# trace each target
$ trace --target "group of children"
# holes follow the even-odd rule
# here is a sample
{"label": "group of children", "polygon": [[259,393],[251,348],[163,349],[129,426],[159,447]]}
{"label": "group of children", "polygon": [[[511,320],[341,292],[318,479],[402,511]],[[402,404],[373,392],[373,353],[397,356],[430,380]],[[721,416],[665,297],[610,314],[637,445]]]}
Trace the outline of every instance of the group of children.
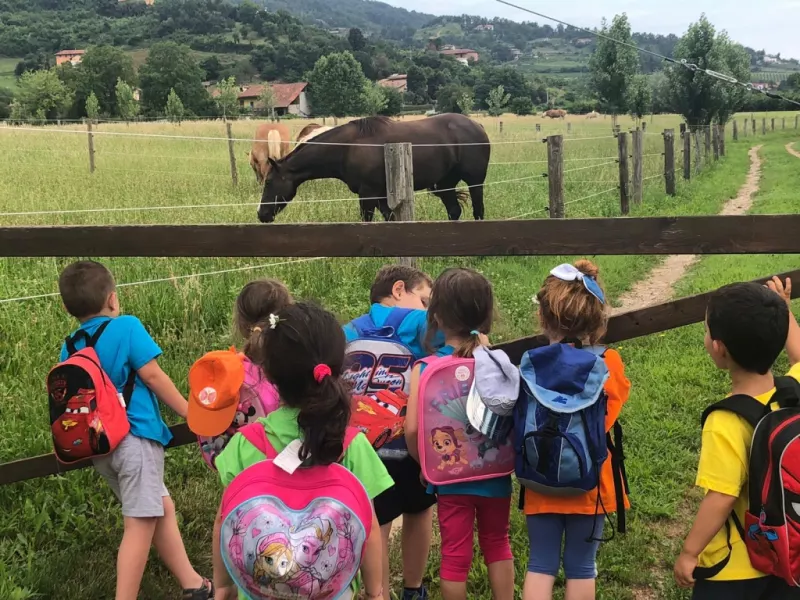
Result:
{"label": "group of children", "polygon": [[[440,588],[445,600],[466,600],[475,530],[495,600],[514,599],[514,561],[509,538],[513,465],[524,490],[519,504],[526,516],[530,548],[523,600],[551,600],[558,571],[564,566],[567,600],[587,600],[595,598],[596,556],[608,515],[630,508],[621,454],[618,418],[631,390],[618,352],[599,346],[610,315],[596,265],[584,260],[554,268],[534,298],[546,346],[527,352],[517,370],[503,353],[488,347],[496,307],[491,283],[475,270],[449,268],[435,280],[411,267],[389,266],[379,270],[371,290],[369,314],[342,327],[331,313],[312,303],[295,301],[284,285],[271,279],[252,282],[243,289],[234,305],[234,322],[242,343],[244,372],[237,377],[261,379],[265,410],[248,414],[264,441],[230,430],[221,447],[208,449],[210,459],[229,495],[233,481],[272,452],[275,463],[297,462],[287,469],[342,466],[359,480],[374,508],[360,555],[360,574],[339,597],[392,598],[388,553],[392,524],[402,515],[403,600],[424,600],[429,594],[423,583],[431,543],[434,506],[441,536]],[[204,578],[193,569],[182,544],[173,503],[164,484],[164,447],[172,437],[159,412],[159,399],[202,435],[218,436],[240,413],[218,399],[213,381],[231,370],[224,356],[211,357],[192,368],[189,403],[157,364],[161,351],[138,319],[121,315],[113,275],[98,262],[82,261],[66,267],[58,283],[65,308],[81,324],[62,349],[61,359],[91,343],[102,367],[125,398],[130,432],[113,451],[93,462],[122,504],[124,531],[117,562],[117,600],[136,599],[151,544],[180,583],[184,600],[250,598],[224,554],[225,518],[222,509],[214,525],[213,579]],[[730,518],[745,521],[751,426],[731,411],[710,412],[704,426],[697,484],[707,492],[675,566],[675,579],[698,599],[779,599],[796,597],[795,588],[752,567],[739,526],[729,527]],[[706,322],[706,348],[717,367],[730,372],[733,394],[747,394],[767,406],[776,387],[770,369],[785,345],[792,365],[791,376],[800,380],[800,330],[789,309],[790,283],[775,280],[767,287],[740,283],[719,290],[710,300]],[[400,392],[405,420],[401,436],[378,448],[363,433],[353,434],[353,374],[346,358],[348,345],[363,336],[365,321],[373,332],[387,331],[414,354]],[[335,530],[319,511],[311,526],[286,529],[306,538],[289,550],[278,534],[259,542],[258,550],[240,558],[272,583],[277,598],[301,597],[295,589],[277,584],[307,574],[306,597],[325,597],[313,580],[326,563],[312,564],[329,552],[334,570],[354,549],[330,543]],[[474,381],[465,410],[480,409],[487,428],[467,425],[469,436],[441,426],[432,437],[433,468],[420,439],[433,371],[444,358],[474,360]],[[504,454],[494,428],[504,428],[522,448],[506,472],[457,483],[436,483],[438,471],[456,472]],[[567,477],[570,467],[592,484],[574,481],[556,493],[550,480]],[[599,406],[599,432],[590,431],[591,415],[574,432],[576,414],[588,415]],[[436,385],[462,388],[470,372],[455,368],[453,379]],[[504,407],[490,406],[490,398],[511,400]],[[244,524],[253,537],[265,527]],[[469,444],[482,444],[473,461]],[[599,436],[602,450],[588,443]],[[715,572],[700,576],[706,566]]]}

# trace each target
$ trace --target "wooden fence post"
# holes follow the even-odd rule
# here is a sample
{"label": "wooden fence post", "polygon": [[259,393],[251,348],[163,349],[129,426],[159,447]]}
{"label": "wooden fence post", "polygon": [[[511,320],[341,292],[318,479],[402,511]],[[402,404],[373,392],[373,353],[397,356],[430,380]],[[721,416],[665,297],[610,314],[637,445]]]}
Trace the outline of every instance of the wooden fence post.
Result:
{"label": "wooden fence post", "polygon": [[798,129],[800,124],[800,115],[796,115],[795,120],[795,129]]}
{"label": "wooden fence post", "polygon": [[704,128],[704,164],[706,165],[710,162],[711,158],[711,150],[712,138],[711,125],[709,125]]}
{"label": "wooden fence post", "polygon": [[547,138],[548,167],[549,199],[549,213],[551,218],[564,218],[563,151],[563,135],[554,135]]}
{"label": "wooden fence post", "polygon": [[692,168],[691,161],[692,146],[691,133],[690,131],[686,131],[683,136],[683,169],[684,179],[689,180],[691,179],[691,172]]}
{"label": "wooden fence post", "polygon": [[669,195],[676,196],[675,167],[674,136],[674,129],[666,129],[663,134],[664,138],[664,155],[665,159],[664,172],[666,192]]}
{"label": "wooden fence post", "polygon": [[718,128],[719,134],[719,153],[720,157],[724,157],[726,153],[725,144],[726,127],[725,124],[719,124]]}
{"label": "wooden fence post", "polygon": [[696,130],[692,135],[694,143],[694,153],[695,173],[698,174],[702,171],[702,158],[700,140],[700,135]]}
{"label": "wooden fence post", "polygon": [[322,118],[323,124],[323,126],[326,126],[326,117],[324,117]]}
{"label": "wooden fence post", "polygon": [[535,129],[537,133],[540,132],[541,132],[541,124],[537,123],[536,125],[535,123]]}
{"label": "wooden fence post", "polygon": [[763,117],[762,120],[762,135],[766,135],[767,131],[767,121],[766,117]]}
{"label": "wooden fence post", "polygon": [[748,135],[748,129],[749,121],[748,119],[744,119],[744,128],[743,133],[744,137],[747,137]]}
{"label": "wooden fence post", "polygon": [[733,122],[733,142],[738,141],[738,123],[735,119]]}
{"label": "wooden fence post", "polygon": [[637,205],[641,204],[643,197],[643,144],[644,138],[642,130],[636,129],[631,131],[632,141],[632,149],[633,171],[632,183],[633,193],[633,203]]}
{"label": "wooden fence post", "polygon": [[[412,143],[393,143],[384,145],[387,200],[389,208],[393,211],[395,220],[413,222],[415,218],[414,213],[414,186],[412,148]],[[416,266],[416,259],[408,257],[402,257],[398,259],[401,264],[408,266]]]}
{"label": "wooden fence post", "polygon": [[641,130],[644,132],[646,132],[647,128],[647,124],[646,120],[642,119],[641,124]]}
{"label": "wooden fence post", "polygon": [[771,118],[771,131],[775,131],[775,117]]}
{"label": "wooden fence post", "polygon": [[620,199],[621,215],[628,215],[630,207],[629,186],[628,144],[627,133],[620,132],[618,135],[618,150]]}
{"label": "wooden fence post", "polygon": [[87,125],[88,145],[89,159],[90,173],[95,173],[95,156],[94,141],[92,125],[92,120],[87,118],[86,125]]}
{"label": "wooden fence post", "polygon": [[503,130],[503,122],[501,119],[499,122],[499,132],[502,136]]}
{"label": "wooden fence post", "polygon": [[720,156],[719,143],[719,128],[717,124],[712,124],[712,134],[713,138],[712,139],[714,160],[718,161]]}
{"label": "wooden fence post", "polygon": [[228,144],[230,167],[233,186],[238,186],[238,173],[235,154],[235,145],[232,130],[232,125],[230,121],[226,121],[226,129]]}
{"label": "wooden fence post", "polygon": [[571,133],[572,129],[572,125],[569,121],[567,124],[567,133]]}
{"label": "wooden fence post", "polygon": [[782,119],[782,130],[785,130],[786,128],[786,120],[784,116]]}
{"label": "wooden fence post", "polygon": [[756,137],[757,133],[756,119],[754,118],[751,119],[752,129],[752,135]]}

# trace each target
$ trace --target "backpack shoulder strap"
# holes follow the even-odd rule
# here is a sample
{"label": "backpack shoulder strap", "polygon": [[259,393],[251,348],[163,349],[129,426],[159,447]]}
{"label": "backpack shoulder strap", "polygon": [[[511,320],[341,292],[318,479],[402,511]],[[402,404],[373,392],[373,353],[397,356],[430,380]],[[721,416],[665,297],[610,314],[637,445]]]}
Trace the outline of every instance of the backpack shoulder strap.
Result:
{"label": "backpack shoulder strap", "polygon": [[264,428],[262,424],[257,421],[239,429],[239,432],[254,446],[268,458],[272,460],[276,458],[278,454],[275,449],[269,441]]}
{"label": "backpack shoulder strap", "polygon": [[755,428],[759,421],[764,417],[768,410],[767,406],[750,396],[742,394],[732,396],[728,397],[708,407],[703,413],[701,419],[701,426],[704,426],[709,415],[714,412],[720,410],[726,410],[734,413],[745,419],[749,424]]}
{"label": "backpack shoulder strap", "polygon": [[396,335],[398,329],[407,316],[411,313],[413,309],[401,308],[393,308],[391,311],[383,326],[386,327],[391,327],[394,331],[394,335]]}
{"label": "backpack shoulder strap", "polygon": [[776,392],[770,400],[769,404],[777,404],[780,408],[797,407],[800,405],[800,383],[794,377],[788,376],[783,376],[775,379]]}
{"label": "backpack shoulder strap", "polygon": [[85,339],[85,347],[89,348],[93,348],[111,321],[110,317],[98,327],[94,334],[90,335],[82,328],[78,329],[72,336],[68,336],[65,340],[66,348],[69,356],[71,356],[77,352],[76,342],[81,339]]}
{"label": "backpack shoulder strap", "polygon": [[372,318],[369,313],[368,313],[350,321],[350,324],[354,329],[359,336],[362,336],[364,331],[365,331],[377,328]]}

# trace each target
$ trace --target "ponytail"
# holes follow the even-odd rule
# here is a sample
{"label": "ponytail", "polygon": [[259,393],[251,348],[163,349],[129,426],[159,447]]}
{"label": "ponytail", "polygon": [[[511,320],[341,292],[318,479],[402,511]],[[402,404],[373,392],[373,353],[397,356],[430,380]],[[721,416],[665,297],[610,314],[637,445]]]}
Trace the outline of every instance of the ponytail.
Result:
{"label": "ponytail", "polygon": [[297,422],[303,434],[303,444],[299,456],[304,461],[310,458],[311,464],[327,465],[339,461],[343,453],[345,432],[349,422],[351,413],[351,398],[346,385],[342,379],[327,375],[310,392],[298,413]]}
{"label": "ponytail", "polygon": [[480,339],[481,333],[476,330],[472,330],[469,335],[459,347],[455,349],[454,356],[461,358],[472,358],[475,350],[482,344]]}

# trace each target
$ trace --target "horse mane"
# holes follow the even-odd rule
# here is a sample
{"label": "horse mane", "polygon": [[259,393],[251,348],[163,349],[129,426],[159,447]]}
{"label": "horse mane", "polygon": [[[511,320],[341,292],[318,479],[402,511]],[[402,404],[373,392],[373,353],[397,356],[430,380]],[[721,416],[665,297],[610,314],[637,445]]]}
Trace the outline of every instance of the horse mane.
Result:
{"label": "horse mane", "polygon": [[349,123],[351,125],[357,127],[360,135],[372,135],[381,131],[393,122],[391,118],[384,116],[373,116],[355,120]]}

